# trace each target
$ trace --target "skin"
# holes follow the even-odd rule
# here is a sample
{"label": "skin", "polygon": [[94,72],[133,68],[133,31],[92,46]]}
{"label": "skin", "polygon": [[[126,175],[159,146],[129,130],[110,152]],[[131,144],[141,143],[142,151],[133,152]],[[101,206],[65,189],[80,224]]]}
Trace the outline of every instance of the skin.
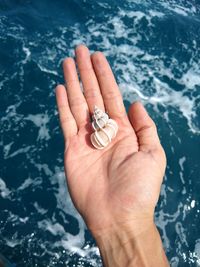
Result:
{"label": "skin", "polygon": [[[56,89],[56,97],[60,120],[65,142],[64,163],[68,186],[73,203],[84,219],[95,239],[100,250],[104,266],[121,266],[169,266],[163,250],[159,234],[154,223],[154,210],[159,197],[161,185],[166,165],[166,159],[164,151],[160,143],[155,124],[141,103],[137,102],[132,104],[127,115],[119,89],[110,66],[102,52],[96,52],[91,54],[86,46],[80,45],[75,49],[76,61],[72,58],[66,58],[63,63],[63,69],[65,80],[65,85],[58,85]],[[91,124],[91,117],[95,105],[104,110],[118,123],[119,129],[116,137],[107,147],[102,150],[95,149],[90,142],[90,135],[93,131]],[[77,72],[79,72],[83,88],[82,92]]]}

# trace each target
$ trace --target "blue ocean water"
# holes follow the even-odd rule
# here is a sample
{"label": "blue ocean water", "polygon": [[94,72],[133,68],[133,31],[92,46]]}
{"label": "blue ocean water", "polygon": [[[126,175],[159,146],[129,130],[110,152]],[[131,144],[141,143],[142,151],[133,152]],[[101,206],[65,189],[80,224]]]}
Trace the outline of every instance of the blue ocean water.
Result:
{"label": "blue ocean water", "polygon": [[66,56],[74,56],[73,49],[77,44],[84,43],[93,51],[100,50],[106,54],[115,74],[127,109],[132,101],[140,98],[157,124],[160,137],[168,158],[168,164],[155,217],[171,267],[200,267],[200,93],[200,2],[196,0],[123,0],[62,0],[58,1],[36,0],[0,0],[0,253],[18,266],[40,267],[85,266],[102,266],[97,248],[83,221],[74,208],[68,193],[63,168],[63,156],[64,144],[59,124],[54,91],[55,85],[63,81],[61,63]]}

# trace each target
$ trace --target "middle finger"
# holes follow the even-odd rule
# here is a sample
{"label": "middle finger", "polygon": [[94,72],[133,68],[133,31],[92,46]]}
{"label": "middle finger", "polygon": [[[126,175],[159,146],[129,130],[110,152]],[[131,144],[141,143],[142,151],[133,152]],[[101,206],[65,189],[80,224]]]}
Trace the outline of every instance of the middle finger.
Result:
{"label": "middle finger", "polygon": [[79,45],[75,50],[76,54],[76,59],[83,86],[84,95],[88,104],[89,109],[91,113],[93,113],[95,105],[99,107],[100,109],[104,110],[104,105],[103,100],[97,79],[91,62],[90,53],[87,47],[83,45]]}

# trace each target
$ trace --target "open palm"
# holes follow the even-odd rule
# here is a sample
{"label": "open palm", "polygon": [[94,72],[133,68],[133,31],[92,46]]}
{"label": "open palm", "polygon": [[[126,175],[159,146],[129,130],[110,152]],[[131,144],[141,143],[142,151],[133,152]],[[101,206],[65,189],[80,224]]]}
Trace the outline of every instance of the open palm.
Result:
{"label": "open palm", "polygon": [[[63,65],[66,87],[62,85],[57,86],[56,91],[57,102],[60,118],[61,125],[66,143],[65,156],[65,169],[70,193],[73,201],[76,207],[83,217],[90,230],[94,233],[103,230],[108,229],[114,225],[121,225],[137,220],[139,225],[141,221],[145,219],[149,220],[153,219],[154,209],[158,199],[166,163],[165,154],[160,144],[155,125],[151,118],[148,115],[141,103],[135,103],[131,105],[127,116],[121,95],[110,67],[104,55],[100,52],[96,52],[91,55],[87,47],[81,45],[76,48],[76,59],[83,87],[83,92],[82,92],[76,68],[75,61],[71,58],[65,59]],[[90,141],[90,135],[93,131],[90,120],[95,105],[102,109],[107,111],[110,117],[118,123],[119,129],[117,135],[110,145],[102,150],[98,150],[93,147]]]}

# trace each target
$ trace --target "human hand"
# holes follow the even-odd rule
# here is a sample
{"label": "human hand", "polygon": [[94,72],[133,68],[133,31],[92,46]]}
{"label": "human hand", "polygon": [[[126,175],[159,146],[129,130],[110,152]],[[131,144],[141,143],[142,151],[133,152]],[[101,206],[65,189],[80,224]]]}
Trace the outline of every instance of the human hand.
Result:
{"label": "human hand", "polygon": [[[121,95],[119,89],[107,60],[101,52],[96,52],[91,55],[87,47],[81,45],[76,48],[76,60],[81,79],[84,94],[82,93],[78,77],[74,60],[71,58],[66,58],[63,63],[64,75],[67,89],[62,85],[58,85],[56,89],[56,95],[61,125],[64,134],[65,144],[64,162],[69,191],[75,206],[82,216],[93,235],[97,237],[103,233],[109,233],[113,228],[121,229],[125,226],[133,226],[136,235],[143,231],[153,223],[154,210],[159,197],[160,189],[166,165],[166,160],[164,151],[160,143],[155,124],[146,111],[142,104],[138,102],[131,105],[127,116]],[[110,145],[102,150],[95,149],[91,144],[90,139],[90,135],[93,131],[90,120],[90,116],[93,112],[95,105],[102,109],[107,111],[110,117],[118,123],[119,129],[116,137],[112,141]]]}

